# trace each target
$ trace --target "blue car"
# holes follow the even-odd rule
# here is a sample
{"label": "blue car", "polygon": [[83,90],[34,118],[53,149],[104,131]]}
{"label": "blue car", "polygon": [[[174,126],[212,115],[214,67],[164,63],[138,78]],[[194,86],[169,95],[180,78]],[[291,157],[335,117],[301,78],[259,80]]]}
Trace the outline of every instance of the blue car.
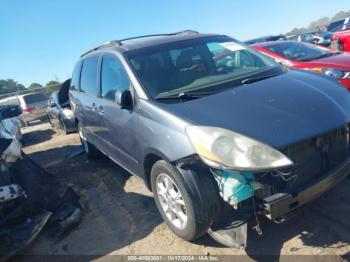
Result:
{"label": "blue car", "polygon": [[101,152],[134,175],[142,179],[153,193],[156,204],[162,217],[174,233],[185,240],[191,241],[209,232],[217,241],[229,246],[245,246],[249,218],[255,217],[255,229],[261,234],[260,216],[264,215],[276,222],[282,222],[298,208],[311,201],[333,187],[350,173],[349,144],[350,96],[343,87],[331,78],[310,72],[288,69],[278,64],[244,44],[226,35],[203,34],[193,31],[184,31],[178,33],[144,36],[112,41],[92,49],[82,55],[74,68],[70,88],[70,100],[83,147],[89,157],[95,157]]}

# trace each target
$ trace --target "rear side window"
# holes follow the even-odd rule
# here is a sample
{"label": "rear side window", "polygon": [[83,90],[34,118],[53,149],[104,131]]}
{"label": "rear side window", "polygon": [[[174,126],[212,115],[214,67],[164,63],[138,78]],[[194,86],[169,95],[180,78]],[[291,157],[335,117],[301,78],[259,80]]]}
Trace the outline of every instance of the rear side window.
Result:
{"label": "rear side window", "polygon": [[47,101],[48,99],[49,98],[45,95],[41,93],[34,93],[36,94],[31,94],[23,96],[23,99],[26,104],[31,104],[41,102]]}
{"label": "rear side window", "polygon": [[98,62],[99,58],[96,56],[97,57],[93,57],[85,59],[83,63],[81,75],[80,88],[81,91],[95,96],[97,95],[97,72]]}
{"label": "rear side window", "polygon": [[70,89],[73,90],[79,90],[79,84],[80,78],[81,66],[82,62],[80,61],[75,65],[72,76],[71,81]]}
{"label": "rear side window", "polygon": [[102,61],[101,78],[101,84],[102,98],[104,98],[113,101],[115,100],[115,94],[117,90],[127,89],[129,86],[129,80],[127,75],[122,65],[119,60],[110,56],[104,56]]}

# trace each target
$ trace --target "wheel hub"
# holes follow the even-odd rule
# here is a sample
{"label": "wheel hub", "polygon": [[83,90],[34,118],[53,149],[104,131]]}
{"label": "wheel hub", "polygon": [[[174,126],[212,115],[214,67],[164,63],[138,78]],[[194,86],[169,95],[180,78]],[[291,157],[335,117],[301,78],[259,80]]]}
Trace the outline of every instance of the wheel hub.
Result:
{"label": "wheel hub", "polygon": [[163,173],[158,176],[156,180],[157,194],[158,199],[162,209],[168,219],[172,225],[180,229],[184,229],[187,224],[187,217],[186,206],[182,195],[178,187],[172,179],[166,174]]}

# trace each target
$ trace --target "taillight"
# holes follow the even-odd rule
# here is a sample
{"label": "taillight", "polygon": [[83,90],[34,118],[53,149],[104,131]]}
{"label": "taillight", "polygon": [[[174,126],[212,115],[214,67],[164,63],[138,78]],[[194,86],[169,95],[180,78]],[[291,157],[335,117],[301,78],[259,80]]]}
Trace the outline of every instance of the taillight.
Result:
{"label": "taillight", "polygon": [[27,107],[23,109],[24,112],[28,112],[29,113],[35,110],[37,108],[33,107]]}

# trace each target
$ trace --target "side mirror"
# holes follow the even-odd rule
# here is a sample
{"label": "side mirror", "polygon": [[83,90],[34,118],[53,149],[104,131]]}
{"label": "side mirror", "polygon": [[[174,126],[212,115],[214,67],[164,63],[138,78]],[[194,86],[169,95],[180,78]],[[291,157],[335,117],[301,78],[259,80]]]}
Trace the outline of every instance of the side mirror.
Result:
{"label": "side mirror", "polygon": [[51,108],[56,107],[57,107],[57,104],[55,102],[51,102],[49,105]]}
{"label": "side mirror", "polygon": [[132,96],[130,90],[126,89],[122,89],[124,90],[117,90],[115,94],[115,101],[122,109],[127,108],[131,108],[132,106]]}
{"label": "side mirror", "polygon": [[0,120],[2,120],[11,118],[16,117],[22,114],[22,108],[18,105],[3,105],[5,106],[0,106]]}

